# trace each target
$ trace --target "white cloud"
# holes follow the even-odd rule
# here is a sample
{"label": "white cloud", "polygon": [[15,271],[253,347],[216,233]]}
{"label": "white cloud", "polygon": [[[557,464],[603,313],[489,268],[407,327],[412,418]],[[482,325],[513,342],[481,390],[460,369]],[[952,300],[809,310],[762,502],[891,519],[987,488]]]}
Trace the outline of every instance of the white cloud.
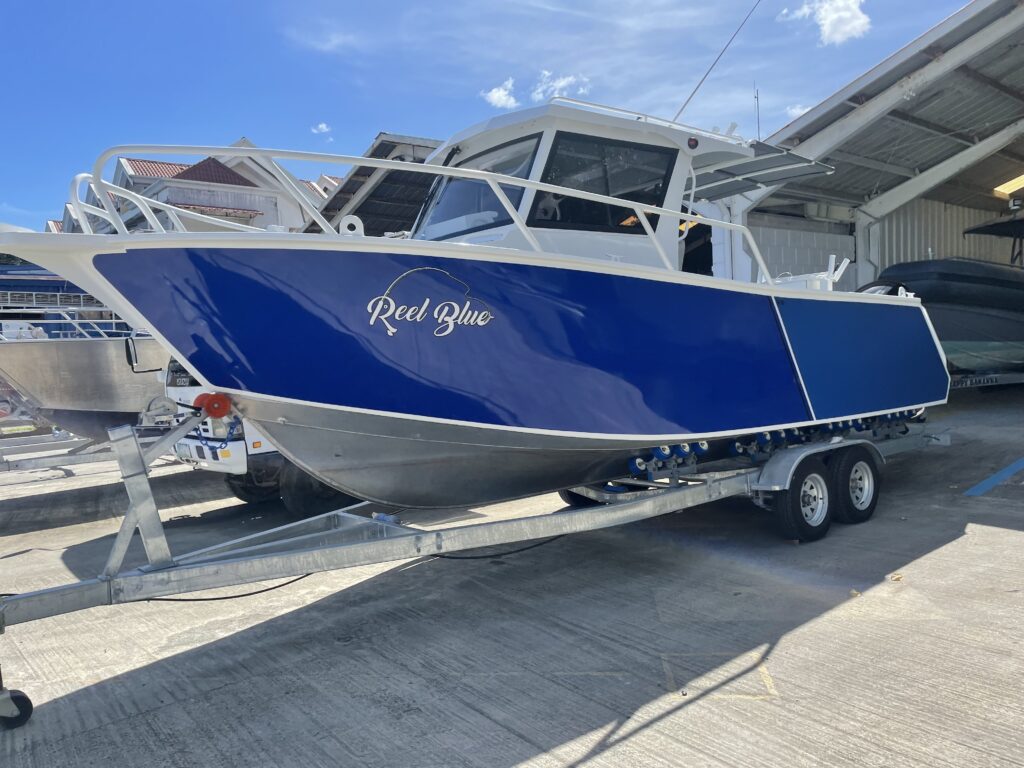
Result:
{"label": "white cloud", "polygon": [[860,8],[865,0],[804,0],[803,4],[793,12],[786,8],[779,14],[778,19],[784,21],[812,18],[818,26],[821,45],[839,45],[850,39],[862,37],[871,29],[870,17]]}
{"label": "white cloud", "polygon": [[785,108],[785,111],[788,117],[792,120],[799,117],[811,109],[810,107],[799,104],[795,105],[790,105]]}
{"label": "white cloud", "polygon": [[320,122],[310,128],[311,132],[314,134],[326,134],[331,132],[332,128],[325,122]]}
{"label": "white cloud", "polygon": [[573,95],[578,96],[586,95],[590,89],[590,79],[582,75],[565,75],[557,77],[553,76],[552,71],[542,70],[538,79],[531,91],[531,99],[535,102],[545,101],[553,97]]}
{"label": "white cloud", "polygon": [[480,94],[485,101],[492,106],[499,109],[514,109],[520,106],[520,102],[513,96],[514,83],[514,79],[509,76],[502,84]]}

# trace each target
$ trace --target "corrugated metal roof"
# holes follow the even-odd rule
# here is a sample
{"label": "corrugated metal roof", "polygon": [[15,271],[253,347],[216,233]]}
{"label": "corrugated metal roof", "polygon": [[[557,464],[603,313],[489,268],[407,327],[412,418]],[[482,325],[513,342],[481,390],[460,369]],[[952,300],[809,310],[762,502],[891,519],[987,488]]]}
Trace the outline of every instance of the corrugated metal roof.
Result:
{"label": "corrugated metal roof", "polygon": [[[904,100],[881,119],[871,122],[818,159],[837,168],[831,177],[789,185],[760,205],[767,208],[789,196],[814,193],[848,204],[886,193],[911,177],[961,153],[966,147],[995,134],[1024,116],[1024,35],[1019,30],[978,53],[953,71],[909,92]],[[770,143],[796,148],[866,102],[950,52],[956,46],[989,27],[998,28],[1001,19],[1020,6],[1015,0],[976,0],[769,138]],[[1000,211],[1006,204],[990,190],[1024,171],[1024,141],[999,151],[1000,162],[980,163],[928,192],[924,196],[942,201],[960,200],[974,206]]]}
{"label": "corrugated metal roof", "polygon": [[[376,235],[410,229],[435,177],[429,174],[395,170],[389,170],[376,173],[377,169],[364,166],[355,166],[342,178],[338,179],[338,186],[330,192],[320,211],[330,221],[345,212],[360,216],[367,234]],[[400,159],[420,163],[442,142],[431,139],[393,134],[382,132],[364,153],[365,157]],[[319,231],[315,224],[310,224],[306,231]]]}

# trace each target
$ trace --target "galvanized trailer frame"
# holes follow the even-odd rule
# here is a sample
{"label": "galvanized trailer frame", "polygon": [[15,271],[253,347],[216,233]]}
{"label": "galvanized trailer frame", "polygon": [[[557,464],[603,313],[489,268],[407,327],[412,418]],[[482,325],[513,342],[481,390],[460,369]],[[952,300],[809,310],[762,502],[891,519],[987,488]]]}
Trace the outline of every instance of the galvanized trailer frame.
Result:
{"label": "galvanized trailer frame", "polygon": [[[764,495],[788,489],[799,464],[808,457],[856,445],[866,446],[880,463],[895,454],[934,444],[948,444],[948,436],[928,434],[922,429],[881,441],[840,437],[776,450],[763,463],[710,472],[672,470],[665,483],[624,480],[635,490],[608,495],[585,488],[573,490],[605,505],[561,510],[548,514],[429,530],[402,525],[392,510],[367,502],[176,556],[171,553],[148,479],[148,467],[204,418],[202,413],[185,420],[148,446],[141,445],[132,426],[111,430],[111,441],[131,501],[102,572],[92,579],[0,599],[0,634],[8,626],[103,605],[111,605],[254,582],[513,543],[616,526],[687,509],[719,499],[744,495],[761,502]],[[23,693],[3,688],[0,677],[0,720],[21,725],[31,713],[31,702]],[[147,565],[122,571],[125,555],[137,529],[147,556]]]}

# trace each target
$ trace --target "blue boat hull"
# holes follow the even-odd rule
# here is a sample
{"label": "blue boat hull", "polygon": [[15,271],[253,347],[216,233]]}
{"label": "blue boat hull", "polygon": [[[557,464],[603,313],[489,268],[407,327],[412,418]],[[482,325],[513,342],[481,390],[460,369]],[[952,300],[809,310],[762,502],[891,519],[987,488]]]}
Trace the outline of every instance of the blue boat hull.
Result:
{"label": "blue boat hull", "polygon": [[[725,436],[920,407],[945,400],[949,384],[943,359],[922,307],[911,301],[872,301],[863,297],[806,298],[689,282],[679,275],[616,274],[584,265],[577,267],[416,254],[405,242],[393,252],[232,248],[133,249],[94,257],[94,267],[193,371],[213,388],[233,393],[241,410],[259,422],[285,454],[347,493],[411,507],[484,502],[604,479],[623,472],[625,458],[654,445]],[[490,474],[487,480],[465,481],[477,471]]]}

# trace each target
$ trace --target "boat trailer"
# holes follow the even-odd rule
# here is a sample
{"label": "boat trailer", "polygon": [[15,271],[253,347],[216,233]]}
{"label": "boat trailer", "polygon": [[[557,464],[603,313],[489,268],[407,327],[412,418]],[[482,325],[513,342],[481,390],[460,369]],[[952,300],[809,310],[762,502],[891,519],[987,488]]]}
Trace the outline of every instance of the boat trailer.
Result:
{"label": "boat trailer", "polygon": [[[803,444],[790,445],[750,458],[749,465],[701,472],[694,459],[656,449],[652,459],[634,466],[633,475],[601,487],[576,488],[562,494],[571,506],[548,514],[428,530],[402,524],[395,509],[365,502],[177,556],[171,553],[149,481],[149,467],[208,415],[204,410],[173,427],[165,427],[165,435],[145,445],[137,437],[141,428],[126,426],[110,430],[110,437],[130,502],[102,572],[94,578],[52,588],[0,598],[0,635],[6,627],[98,606],[142,601],[173,595],[379,563],[425,557],[613,527],[687,509],[727,497],[748,496],[761,507],[791,503],[797,520],[828,519],[835,481],[825,481],[825,458],[860,447],[850,475],[842,479],[851,489],[870,490],[868,517],[877,501],[877,466],[893,455],[935,444],[949,445],[948,434],[928,434],[921,425],[898,425],[882,431],[880,440],[836,435]],[[0,675],[0,723],[12,729],[29,721],[33,703],[24,692],[5,688]],[[122,564],[137,529],[147,557],[147,565],[125,570]]]}

